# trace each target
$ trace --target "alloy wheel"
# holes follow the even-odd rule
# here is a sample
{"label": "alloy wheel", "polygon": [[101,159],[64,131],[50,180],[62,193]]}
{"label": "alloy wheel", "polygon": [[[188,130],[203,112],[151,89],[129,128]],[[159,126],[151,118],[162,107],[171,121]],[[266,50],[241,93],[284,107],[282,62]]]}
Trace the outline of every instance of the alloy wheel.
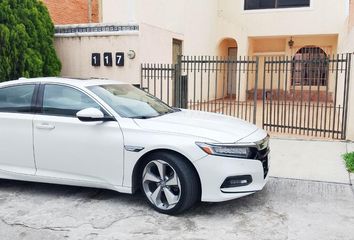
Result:
{"label": "alloy wheel", "polygon": [[146,165],[144,169],[142,178],[143,188],[146,195],[151,203],[156,207],[162,210],[167,210],[171,209],[176,206],[180,199],[181,195],[181,186],[180,181],[177,174],[175,170],[171,165],[166,162],[162,160],[155,160],[150,162]]}

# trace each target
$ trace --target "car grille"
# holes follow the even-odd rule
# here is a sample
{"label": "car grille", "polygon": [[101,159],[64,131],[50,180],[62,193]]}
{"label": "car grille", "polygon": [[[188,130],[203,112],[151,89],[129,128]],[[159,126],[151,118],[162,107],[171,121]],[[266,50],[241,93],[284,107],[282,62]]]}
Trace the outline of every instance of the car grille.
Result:
{"label": "car grille", "polygon": [[255,159],[261,161],[263,166],[264,173],[264,177],[265,179],[269,171],[269,166],[268,164],[269,156],[268,156],[270,151],[269,144],[269,137],[267,136],[266,138],[261,141],[257,143],[257,151],[255,155]]}
{"label": "car grille", "polygon": [[265,179],[267,175],[269,170],[268,161],[268,155],[270,151],[270,149],[269,148],[265,148],[267,149],[259,150],[257,154],[256,159],[261,161],[263,166],[264,173],[264,177]]}

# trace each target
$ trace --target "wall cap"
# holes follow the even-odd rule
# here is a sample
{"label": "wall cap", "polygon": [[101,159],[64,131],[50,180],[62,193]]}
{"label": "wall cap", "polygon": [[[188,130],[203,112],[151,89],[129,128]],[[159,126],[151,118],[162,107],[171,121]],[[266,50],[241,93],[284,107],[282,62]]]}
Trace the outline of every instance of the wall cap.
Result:
{"label": "wall cap", "polygon": [[97,24],[81,24],[59,25],[55,25],[55,32],[54,37],[68,37],[91,36],[105,36],[126,35],[135,35],[139,33],[139,25],[135,24],[126,24],[106,23],[102,24],[101,22]]}

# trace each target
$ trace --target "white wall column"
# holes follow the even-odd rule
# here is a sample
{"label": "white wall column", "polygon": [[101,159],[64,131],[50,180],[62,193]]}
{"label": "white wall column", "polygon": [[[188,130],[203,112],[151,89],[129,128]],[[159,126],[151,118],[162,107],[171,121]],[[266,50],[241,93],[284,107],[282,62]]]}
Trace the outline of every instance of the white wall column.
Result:
{"label": "white wall column", "polygon": [[348,98],[349,96],[348,110],[347,129],[347,139],[350,140],[354,141],[354,58],[353,60],[354,55],[352,55],[352,60],[350,78],[349,93]]}

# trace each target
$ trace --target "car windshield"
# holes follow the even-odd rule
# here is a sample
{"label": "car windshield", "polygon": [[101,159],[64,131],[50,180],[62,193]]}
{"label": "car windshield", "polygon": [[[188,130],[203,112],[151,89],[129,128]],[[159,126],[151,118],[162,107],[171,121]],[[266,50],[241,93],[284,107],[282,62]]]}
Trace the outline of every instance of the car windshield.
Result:
{"label": "car windshield", "polygon": [[87,88],[89,89],[103,100],[121,116],[129,118],[140,118],[142,119],[155,117],[163,115],[169,113],[175,112],[175,110],[164,103],[158,99],[148,93],[133,86],[128,84],[113,84],[109,85],[101,85],[91,86]]}

